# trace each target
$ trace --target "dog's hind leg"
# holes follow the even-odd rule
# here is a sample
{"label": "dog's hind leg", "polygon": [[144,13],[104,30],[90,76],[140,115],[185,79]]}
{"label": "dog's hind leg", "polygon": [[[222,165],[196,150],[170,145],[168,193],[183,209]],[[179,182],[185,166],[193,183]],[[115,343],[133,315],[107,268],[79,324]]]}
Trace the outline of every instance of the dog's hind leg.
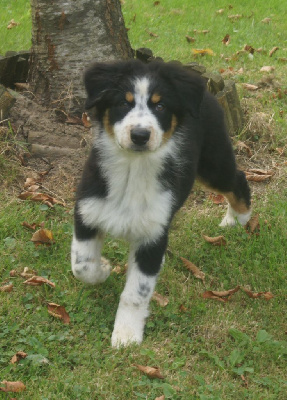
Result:
{"label": "dog's hind leg", "polygon": [[127,275],[127,281],[124,290],[121,295],[120,301],[117,312],[112,337],[112,346],[115,347],[125,346],[134,343],[141,343],[143,338],[144,328],[146,319],[149,313],[149,303],[154,291],[157,277],[164,260],[164,254],[167,243],[167,235],[156,242],[132,247],[129,258],[129,265]]}
{"label": "dog's hind leg", "polygon": [[234,182],[233,190],[229,192],[224,192],[222,193],[226,198],[228,202],[228,207],[227,212],[225,216],[220,224],[221,227],[228,226],[232,226],[238,223],[244,225],[248,222],[251,216],[251,208],[250,191],[246,179],[245,174],[241,171],[237,170],[236,173],[235,184]]}

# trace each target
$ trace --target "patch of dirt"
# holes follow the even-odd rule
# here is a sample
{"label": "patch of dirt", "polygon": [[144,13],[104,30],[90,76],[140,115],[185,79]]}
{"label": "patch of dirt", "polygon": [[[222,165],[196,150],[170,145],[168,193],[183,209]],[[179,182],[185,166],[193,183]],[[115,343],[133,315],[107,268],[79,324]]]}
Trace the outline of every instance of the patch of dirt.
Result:
{"label": "patch of dirt", "polygon": [[[92,135],[90,129],[85,127],[80,120],[70,120],[71,122],[67,124],[67,116],[63,115],[59,110],[45,108],[34,101],[30,98],[31,94],[19,95],[15,104],[10,113],[10,120],[13,131],[16,135],[15,142],[27,142],[29,152],[25,153],[23,149],[19,150],[18,159],[19,157],[22,165],[17,185],[21,186],[21,175],[23,175],[23,184],[27,177],[37,178],[40,174],[44,174],[42,181],[43,188],[50,194],[54,194],[56,198],[64,199],[68,203],[74,199],[75,189],[80,178],[83,167],[91,146]],[[19,191],[23,188],[19,187]]]}

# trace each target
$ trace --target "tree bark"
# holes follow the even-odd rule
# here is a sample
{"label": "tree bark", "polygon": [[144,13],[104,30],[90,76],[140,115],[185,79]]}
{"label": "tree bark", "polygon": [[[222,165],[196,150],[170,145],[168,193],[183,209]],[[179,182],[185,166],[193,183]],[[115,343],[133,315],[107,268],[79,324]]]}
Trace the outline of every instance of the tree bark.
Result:
{"label": "tree bark", "polygon": [[93,61],[102,61],[132,58],[132,51],[127,36],[119,0],[79,0],[75,1],[59,0],[31,0],[32,12],[32,51],[29,78],[34,94],[41,99],[44,104],[63,110],[68,114],[79,114],[83,109],[85,94],[82,77],[84,69]]}

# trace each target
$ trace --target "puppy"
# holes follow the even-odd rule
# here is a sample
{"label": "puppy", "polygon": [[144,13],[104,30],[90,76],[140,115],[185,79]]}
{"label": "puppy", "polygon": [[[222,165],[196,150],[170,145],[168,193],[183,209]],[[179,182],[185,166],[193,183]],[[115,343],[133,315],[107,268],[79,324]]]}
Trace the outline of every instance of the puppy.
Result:
{"label": "puppy", "polygon": [[146,64],[134,60],[121,62],[93,64],[85,73],[85,83],[87,94],[86,108],[95,110],[97,126],[93,148],[85,166],[77,194],[75,209],[75,226],[71,252],[73,275],[86,284],[95,284],[105,281],[110,274],[111,266],[101,255],[105,232],[130,241],[130,250],[126,285],[121,295],[112,335],[112,346],[119,347],[133,342],[141,343],[150,299],[153,293],[158,275],[164,261],[164,254],[167,247],[169,226],[176,211],[181,207],[188,196],[196,177],[213,190],[224,195],[228,201],[227,213],[220,225],[246,224],[250,217],[250,192],[244,173],[237,169],[231,143],[224,122],[223,112],[216,99],[206,89],[205,83],[197,74],[171,63],[155,62]]}

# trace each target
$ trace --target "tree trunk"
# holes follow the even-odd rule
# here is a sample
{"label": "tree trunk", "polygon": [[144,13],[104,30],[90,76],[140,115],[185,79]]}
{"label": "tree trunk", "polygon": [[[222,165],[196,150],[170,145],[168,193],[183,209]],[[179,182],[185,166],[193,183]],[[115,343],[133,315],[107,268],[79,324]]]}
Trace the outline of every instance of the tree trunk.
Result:
{"label": "tree trunk", "polygon": [[45,104],[63,110],[68,114],[79,114],[83,109],[85,94],[83,83],[83,70],[93,61],[103,61],[121,59],[126,59],[132,57],[132,51],[128,40],[120,5],[119,0],[79,0],[75,1],[59,0],[31,0],[33,29],[32,30],[32,50],[29,77],[33,92]]}

